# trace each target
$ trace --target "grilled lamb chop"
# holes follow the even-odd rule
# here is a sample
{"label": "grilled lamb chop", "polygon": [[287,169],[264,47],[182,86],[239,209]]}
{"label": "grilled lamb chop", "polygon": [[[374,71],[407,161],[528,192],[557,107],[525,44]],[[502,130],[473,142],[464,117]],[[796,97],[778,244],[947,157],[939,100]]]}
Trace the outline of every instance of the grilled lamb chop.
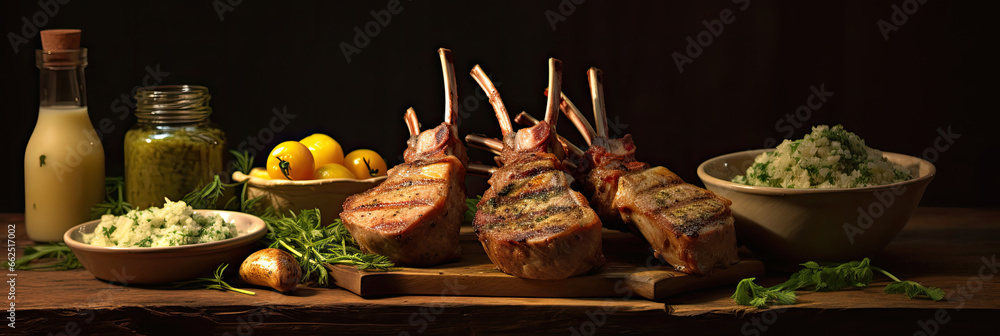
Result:
{"label": "grilled lamb chop", "polygon": [[439,49],[444,77],[446,96],[445,122],[435,128],[420,132],[416,114],[410,107],[404,117],[411,136],[407,143],[408,147],[404,153],[404,162],[387,171],[388,178],[378,186],[367,191],[347,198],[340,215],[343,222],[363,251],[387,256],[398,265],[413,266],[431,266],[457,259],[460,255],[459,230],[466,207],[465,177],[468,158],[464,147],[458,138],[456,123],[458,101],[451,52],[446,49]]}
{"label": "grilled lamb chop", "polygon": [[562,110],[578,128],[588,144],[586,170],[580,178],[585,192],[591,196],[590,203],[607,226],[618,229],[628,229],[641,235],[651,244],[657,257],[662,258],[682,272],[694,274],[706,274],[715,267],[726,267],[738,261],[734,222],[730,209],[731,201],[706,190],[684,182],[680,177],[664,167],[652,167],[635,159],[635,147],[630,134],[620,139],[609,139],[600,70],[592,68],[588,71],[596,123],[596,132],[579,110],[563,95]]}
{"label": "grilled lamb chop", "polygon": [[[488,182],[491,186],[484,194],[473,222],[475,230],[489,258],[501,271],[521,278],[553,280],[566,278],[590,271],[604,264],[601,239],[601,222],[582,195],[570,188],[572,177],[562,169],[561,147],[553,145],[556,136],[553,128],[558,114],[558,97],[549,98],[545,120],[532,127],[513,132],[509,117],[496,89],[478,65],[472,70],[472,75],[487,94],[494,108],[504,136],[500,157],[501,167],[495,170]],[[558,60],[550,59],[549,86],[558,89],[561,79],[561,65]]]}

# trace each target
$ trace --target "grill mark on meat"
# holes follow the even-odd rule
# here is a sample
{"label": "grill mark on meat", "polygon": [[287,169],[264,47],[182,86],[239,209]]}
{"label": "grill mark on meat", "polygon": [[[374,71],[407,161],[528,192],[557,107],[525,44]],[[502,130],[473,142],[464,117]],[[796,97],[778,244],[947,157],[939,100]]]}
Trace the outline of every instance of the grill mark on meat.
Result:
{"label": "grill mark on meat", "polygon": [[510,178],[513,179],[523,179],[533,177],[545,173],[553,171],[557,171],[557,169],[551,166],[544,166],[540,167],[534,167],[511,175]]}
{"label": "grill mark on meat", "polygon": [[722,202],[714,198],[707,198],[698,200],[667,208],[660,208],[654,211],[654,215],[662,216],[668,220],[673,224],[668,228],[677,236],[683,235],[697,238],[701,230],[710,225],[717,222],[730,214],[729,208]]}
{"label": "grill mark on meat", "polygon": [[[542,210],[521,212],[510,215],[502,215],[495,213],[485,212],[482,220],[487,224],[481,225],[481,230],[493,230],[501,227],[508,228],[514,228],[524,230],[534,229],[539,223],[561,214],[573,211],[578,212],[575,206],[550,206]],[[526,217],[530,219],[525,220]]]}
{"label": "grill mark on meat", "polygon": [[411,179],[392,184],[388,184],[384,183],[378,186],[378,190],[391,190],[409,187],[414,186],[421,186],[439,184],[445,184],[449,181],[445,179]]}
{"label": "grill mark on meat", "polygon": [[[497,196],[491,197],[486,203],[486,211],[494,210],[495,211],[502,207],[515,205],[519,203],[529,203],[526,205],[540,205],[565,194],[568,189],[566,185],[556,185],[543,188],[518,192],[515,196],[506,196],[522,188],[514,187],[503,195],[497,194]],[[508,189],[507,187],[513,186],[518,183],[515,182],[507,185],[502,191]]]}
{"label": "grill mark on meat", "polygon": [[514,196],[508,197],[512,201],[508,202],[503,202],[508,204],[520,202],[526,200],[544,202],[555,196],[562,194],[568,189],[565,185],[555,185],[544,188],[524,191],[523,191]]}
{"label": "grill mark on meat", "polygon": [[728,215],[730,211],[727,203],[719,199],[715,194],[708,191],[683,182],[673,183],[677,179],[670,179],[667,183],[656,183],[653,187],[641,188],[642,192],[635,193],[637,199],[651,200],[652,204],[648,204],[652,210],[646,211],[647,215],[663,217],[673,225],[667,226],[675,235],[685,235],[696,238],[701,230],[714,223],[719,219]]}
{"label": "grill mark on meat", "polygon": [[715,195],[703,189],[698,188],[686,183],[680,183],[676,184],[667,184],[657,188],[649,188],[642,192],[635,193],[638,195],[649,195],[656,203],[659,207],[670,208],[678,206],[682,206],[690,203],[706,199],[716,199]]}
{"label": "grill mark on meat", "polygon": [[379,202],[378,199],[375,199],[370,203],[358,205],[352,209],[345,211],[345,213],[354,212],[367,211],[384,210],[398,208],[433,205],[433,203],[423,199],[416,199],[399,202]]}
{"label": "grill mark on meat", "polygon": [[[688,184],[675,174],[670,176],[666,176],[655,174],[656,177],[658,177],[656,183],[651,184],[641,189],[635,190],[637,194],[645,193],[651,190],[672,186]],[[617,177],[623,177],[627,175],[634,175],[642,177],[647,180],[654,178],[652,177],[647,177],[640,174],[646,173],[646,169],[632,172],[622,169],[618,169],[621,173]]]}

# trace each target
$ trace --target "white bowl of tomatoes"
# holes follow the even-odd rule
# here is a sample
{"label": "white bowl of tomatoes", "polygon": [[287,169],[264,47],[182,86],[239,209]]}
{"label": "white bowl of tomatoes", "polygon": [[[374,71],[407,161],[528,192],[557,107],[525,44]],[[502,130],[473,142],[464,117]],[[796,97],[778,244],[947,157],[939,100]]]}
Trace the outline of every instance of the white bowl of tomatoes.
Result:
{"label": "white bowl of tomatoes", "polygon": [[240,182],[246,181],[248,185],[247,192],[248,199],[262,197],[261,204],[271,207],[281,213],[306,209],[319,209],[325,218],[338,218],[346,198],[374,187],[386,179],[386,164],[380,155],[373,151],[365,149],[354,150],[345,156],[339,144],[327,135],[315,134],[298,141],[287,141],[278,145],[269,154],[266,168],[253,168],[249,175],[238,171],[232,174],[234,180]]}

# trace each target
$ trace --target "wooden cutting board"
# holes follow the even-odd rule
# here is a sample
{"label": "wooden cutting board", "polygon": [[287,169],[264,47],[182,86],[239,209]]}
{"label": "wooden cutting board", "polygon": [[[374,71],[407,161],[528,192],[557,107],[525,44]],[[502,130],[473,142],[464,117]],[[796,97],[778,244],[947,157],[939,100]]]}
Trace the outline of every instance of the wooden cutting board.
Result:
{"label": "wooden cutting board", "polygon": [[676,294],[714,286],[737,284],[742,278],[764,275],[764,265],[759,261],[746,259],[725,269],[716,269],[710,276],[695,276],[676,271],[670,266],[652,257],[652,253],[646,242],[630,234],[605,229],[603,250],[608,263],[598,271],[562,280],[532,280],[518,278],[501,272],[491,263],[470,227],[463,227],[461,239],[462,260],[429,268],[412,268],[406,267],[387,272],[360,271],[353,267],[342,265],[327,265],[337,285],[363,297],[399,295],[492,296],[533,297],[605,297],[628,298],[639,296],[654,300],[660,299]]}

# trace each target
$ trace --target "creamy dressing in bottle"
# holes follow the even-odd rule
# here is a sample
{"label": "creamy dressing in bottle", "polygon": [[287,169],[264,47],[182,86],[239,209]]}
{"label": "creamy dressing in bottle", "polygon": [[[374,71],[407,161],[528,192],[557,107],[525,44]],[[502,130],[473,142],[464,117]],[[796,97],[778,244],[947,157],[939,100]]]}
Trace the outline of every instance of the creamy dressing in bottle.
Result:
{"label": "creamy dressing in bottle", "polygon": [[[60,242],[65,231],[90,219],[90,207],[101,202],[104,196],[104,153],[102,145],[90,121],[86,104],[86,94],[83,68],[87,65],[85,49],[79,49],[79,31],[76,29],[76,49],[56,48],[46,48],[46,38],[53,35],[52,31],[43,31],[43,51],[39,49],[37,62],[41,72],[41,100],[38,120],[25,152],[24,164],[25,176],[25,220],[27,233],[30,239],[41,242]],[[55,34],[72,33],[72,30],[57,30]]]}

